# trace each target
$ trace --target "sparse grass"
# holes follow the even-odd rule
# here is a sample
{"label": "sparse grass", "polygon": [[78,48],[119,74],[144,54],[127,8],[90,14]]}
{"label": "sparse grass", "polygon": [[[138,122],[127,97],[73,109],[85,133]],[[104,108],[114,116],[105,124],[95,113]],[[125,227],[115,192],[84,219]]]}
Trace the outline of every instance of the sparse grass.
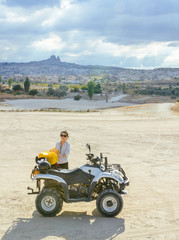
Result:
{"label": "sparse grass", "polygon": [[47,108],[49,109],[43,108],[45,109],[41,108],[43,109],[37,109],[31,110],[23,109],[19,110],[21,109],[12,110],[14,109],[8,110],[0,110],[0,112],[56,112],[75,113],[73,112],[78,113],[82,113],[93,112],[97,112],[97,110],[79,110],[77,111],[67,110],[52,108]]}
{"label": "sparse grass", "polygon": [[143,105],[147,106],[152,104],[154,103],[149,103],[145,104],[135,105],[131,106],[121,107],[121,110],[127,110],[139,108],[145,106]]}
{"label": "sparse grass", "polygon": [[171,107],[171,110],[178,112],[179,112],[179,102],[176,102],[174,106]]}
{"label": "sparse grass", "polygon": [[36,83],[38,84],[33,83],[30,85],[34,85],[42,87],[48,87],[48,83]]}

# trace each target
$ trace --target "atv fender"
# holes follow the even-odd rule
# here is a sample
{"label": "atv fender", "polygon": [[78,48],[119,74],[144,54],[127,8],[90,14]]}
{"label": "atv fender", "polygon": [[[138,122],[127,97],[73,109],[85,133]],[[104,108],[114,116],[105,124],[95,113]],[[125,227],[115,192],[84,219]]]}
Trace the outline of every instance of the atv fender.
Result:
{"label": "atv fender", "polygon": [[104,174],[104,172],[95,177],[91,183],[91,185],[89,191],[89,199],[91,199],[91,196],[98,182],[101,178],[107,178],[112,179],[120,183],[121,184],[125,183],[124,182],[123,178],[121,177],[122,178],[118,178],[114,176],[110,173],[105,172]]}
{"label": "atv fender", "polygon": [[39,174],[35,176],[32,180],[32,181],[39,180],[43,180],[47,179],[57,181],[59,184],[60,182],[60,184],[63,189],[65,198],[67,198],[64,200],[68,201],[69,197],[69,193],[67,185],[65,181],[60,177],[54,175],[46,174]]}
{"label": "atv fender", "polygon": [[97,182],[102,178],[108,178],[113,179],[121,184],[125,182],[124,181],[123,179],[120,175],[117,177],[115,176],[111,173],[105,172],[103,172],[101,173],[94,178],[92,182],[95,181],[93,182]]}

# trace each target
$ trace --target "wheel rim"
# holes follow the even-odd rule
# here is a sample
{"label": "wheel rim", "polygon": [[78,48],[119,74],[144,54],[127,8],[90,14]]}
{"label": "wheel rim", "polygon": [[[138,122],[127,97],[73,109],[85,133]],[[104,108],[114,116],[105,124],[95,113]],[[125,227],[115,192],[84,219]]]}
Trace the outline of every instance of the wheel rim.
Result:
{"label": "wheel rim", "polygon": [[46,196],[42,199],[41,204],[42,208],[46,211],[51,211],[55,208],[56,204],[56,200],[51,196]]}
{"label": "wheel rim", "polygon": [[118,203],[117,202],[116,198],[112,196],[107,196],[109,197],[105,197],[102,202],[102,206],[105,211],[108,212],[112,212],[116,210],[117,208]]}

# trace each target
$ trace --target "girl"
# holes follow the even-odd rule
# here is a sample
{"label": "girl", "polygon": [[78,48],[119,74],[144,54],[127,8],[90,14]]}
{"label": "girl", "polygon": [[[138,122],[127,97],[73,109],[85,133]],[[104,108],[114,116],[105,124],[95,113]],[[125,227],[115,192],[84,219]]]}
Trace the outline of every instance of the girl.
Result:
{"label": "girl", "polygon": [[61,141],[57,142],[55,148],[59,150],[59,156],[58,154],[59,160],[58,158],[57,166],[60,168],[68,169],[68,156],[70,152],[70,143],[66,141],[69,137],[68,133],[67,131],[63,131],[60,133]]}

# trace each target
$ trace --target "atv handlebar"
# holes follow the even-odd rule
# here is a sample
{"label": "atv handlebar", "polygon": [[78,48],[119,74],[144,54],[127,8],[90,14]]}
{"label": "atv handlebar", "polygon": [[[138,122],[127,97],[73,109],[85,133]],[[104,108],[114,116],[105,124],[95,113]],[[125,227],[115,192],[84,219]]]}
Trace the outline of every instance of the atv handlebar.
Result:
{"label": "atv handlebar", "polygon": [[[91,147],[87,142],[86,146],[89,150],[89,153],[85,155],[87,156],[87,160],[88,160],[95,165],[95,164],[99,164],[100,162],[100,165],[103,160],[103,158],[104,158],[102,153],[100,153],[100,158],[98,157],[94,158],[94,154],[91,153]],[[106,167],[105,167],[106,169],[108,168]],[[106,160],[107,162],[107,157]]]}
{"label": "atv handlebar", "polygon": [[88,153],[90,154],[86,154],[87,158],[87,159],[91,161],[93,159],[94,155],[95,154]]}
{"label": "atv handlebar", "polygon": [[[103,157],[103,155],[104,154],[100,153],[100,158],[98,157],[94,158],[94,154],[91,153],[91,152],[88,154],[86,154],[87,158],[87,160],[89,160],[92,164],[97,165],[101,165],[101,164],[103,161],[104,158],[104,168],[105,172],[107,170],[112,171],[110,170],[116,169],[120,171],[123,175],[126,180],[127,178],[124,171],[121,167],[120,164],[116,164],[108,165],[108,161],[107,157]],[[91,145],[87,144],[87,145],[90,150],[89,146]]]}
{"label": "atv handlebar", "polygon": [[[87,156],[87,159],[88,160],[95,165],[97,164],[101,164],[103,160],[103,157],[101,152],[100,154],[100,158],[98,157],[94,158],[94,154],[90,153],[85,155]],[[106,161],[107,161],[107,157],[104,159],[106,159],[105,162],[107,165]],[[105,167],[107,170],[107,166]]]}

